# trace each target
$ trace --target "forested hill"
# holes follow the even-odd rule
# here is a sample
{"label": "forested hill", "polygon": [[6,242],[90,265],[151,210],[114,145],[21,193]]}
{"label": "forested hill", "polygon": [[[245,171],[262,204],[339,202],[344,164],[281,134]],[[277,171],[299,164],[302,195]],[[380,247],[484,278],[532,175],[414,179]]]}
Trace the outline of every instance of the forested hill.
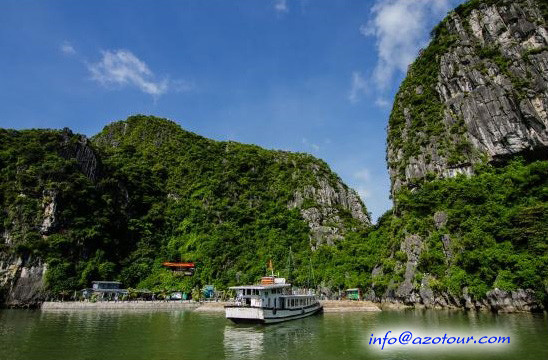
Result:
{"label": "forested hill", "polygon": [[[46,295],[55,296],[89,286],[92,280],[119,279],[127,286],[152,289],[190,289],[210,282],[221,288],[240,282],[251,282],[264,273],[267,260],[272,259],[282,275],[289,275],[296,284],[310,284],[311,260],[316,283],[329,288],[357,284],[359,272],[343,249],[359,241],[359,234],[370,226],[370,217],[356,192],[348,188],[324,162],[307,154],[268,150],[252,145],[214,141],[183,130],[174,122],[150,116],[132,116],[126,120],[110,124],[90,140],[69,130],[0,130],[1,213],[0,284],[4,300],[10,304],[38,301]],[[161,267],[162,261],[195,260],[199,265],[196,275],[190,278],[177,277]],[[291,246],[294,264],[288,270],[286,265]]]}
{"label": "forested hill", "polygon": [[432,39],[409,68],[396,96],[389,121],[387,143],[387,161],[392,184],[393,210],[382,218],[378,227],[366,241],[378,243],[378,264],[372,272],[371,298],[392,302],[431,307],[450,307],[481,308],[495,311],[540,310],[548,306],[548,80],[548,2],[537,0],[471,0],[457,7],[432,31]]}
{"label": "forested hill", "polygon": [[[306,154],[267,150],[251,145],[209,140],[184,130],[169,120],[139,115],[109,125],[91,140],[66,130],[0,130],[0,236],[0,292],[5,304],[28,304],[88,286],[91,280],[119,279],[126,286],[162,290],[187,290],[211,283],[222,289],[233,284],[254,282],[264,271],[268,259],[273,259],[276,269],[298,286],[318,286],[323,292],[361,286],[369,300],[427,307],[453,307],[499,311],[535,311],[548,309],[548,60],[548,2],[537,0],[471,0],[457,7],[433,30],[430,44],[418,54],[396,96],[388,124],[387,164],[391,179],[394,207],[373,226],[361,200],[320,160]],[[195,261],[200,265],[194,277],[175,277],[160,264],[168,260]],[[290,247],[293,254],[292,266],[286,267]]]}

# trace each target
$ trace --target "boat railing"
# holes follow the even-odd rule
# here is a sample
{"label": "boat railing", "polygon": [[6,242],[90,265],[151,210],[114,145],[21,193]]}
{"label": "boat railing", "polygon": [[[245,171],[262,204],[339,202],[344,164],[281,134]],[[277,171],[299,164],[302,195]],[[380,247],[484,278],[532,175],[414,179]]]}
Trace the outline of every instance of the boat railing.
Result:
{"label": "boat railing", "polygon": [[256,306],[246,303],[245,301],[241,301],[237,299],[233,299],[227,302],[229,306],[240,307],[256,307]]}

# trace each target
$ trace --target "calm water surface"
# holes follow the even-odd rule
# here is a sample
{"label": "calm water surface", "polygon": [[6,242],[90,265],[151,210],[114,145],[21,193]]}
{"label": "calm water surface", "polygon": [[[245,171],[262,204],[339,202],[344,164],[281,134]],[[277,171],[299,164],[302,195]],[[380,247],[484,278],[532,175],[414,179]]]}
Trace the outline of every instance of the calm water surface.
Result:
{"label": "calm water surface", "polygon": [[[221,359],[315,359],[445,359],[548,359],[548,321],[545,315],[518,314],[500,315],[442,311],[385,311],[378,313],[330,313],[276,325],[264,326],[235,325],[224,319],[224,314],[177,311],[144,312],[136,311],[97,311],[47,312],[24,310],[0,310],[0,359],[53,359],[176,359],[180,360]],[[368,343],[371,332],[380,335],[379,329],[391,330],[403,328],[413,331],[420,328],[442,335],[448,329],[457,329],[461,332],[474,331],[479,332],[493,329],[511,336],[511,345],[507,347],[456,352],[442,346],[441,351],[433,353],[431,348],[421,347],[417,352],[408,347],[397,350],[374,350]]]}

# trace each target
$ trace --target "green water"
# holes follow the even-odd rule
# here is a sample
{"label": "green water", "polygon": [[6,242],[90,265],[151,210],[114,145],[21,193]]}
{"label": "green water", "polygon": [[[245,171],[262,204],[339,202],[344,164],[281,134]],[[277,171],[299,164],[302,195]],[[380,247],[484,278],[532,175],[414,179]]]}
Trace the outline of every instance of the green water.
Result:
{"label": "green water", "polygon": [[[394,359],[548,359],[548,321],[545,315],[520,314],[500,315],[442,311],[387,311],[376,313],[330,313],[275,325],[263,326],[235,325],[224,319],[224,314],[181,311],[142,312],[134,311],[95,311],[47,312],[23,310],[0,310],[0,360],[15,359],[177,359],[181,360],[220,359]],[[379,334],[380,329],[392,330],[400,328],[412,331],[422,328],[433,333],[442,333],[448,329],[464,333],[497,331],[511,337],[511,345],[490,346],[461,349],[441,345],[434,347],[408,345],[398,350],[376,350],[368,344],[371,333]]]}

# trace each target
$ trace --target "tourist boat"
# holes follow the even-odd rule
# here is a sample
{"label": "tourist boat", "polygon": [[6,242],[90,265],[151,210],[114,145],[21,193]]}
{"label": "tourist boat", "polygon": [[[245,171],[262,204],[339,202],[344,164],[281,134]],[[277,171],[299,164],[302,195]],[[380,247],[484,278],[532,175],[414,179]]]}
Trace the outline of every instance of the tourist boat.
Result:
{"label": "tourist boat", "polygon": [[306,295],[294,294],[291,290],[291,284],[286,283],[285,279],[274,276],[266,276],[261,279],[261,283],[257,285],[238,286],[229,288],[236,291],[235,303],[225,306],[225,310],[226,318],[231,320],[236,323],[262,323],[267,324],[302,318],[321,312],[324,309],[315,296],[311,294]]}

